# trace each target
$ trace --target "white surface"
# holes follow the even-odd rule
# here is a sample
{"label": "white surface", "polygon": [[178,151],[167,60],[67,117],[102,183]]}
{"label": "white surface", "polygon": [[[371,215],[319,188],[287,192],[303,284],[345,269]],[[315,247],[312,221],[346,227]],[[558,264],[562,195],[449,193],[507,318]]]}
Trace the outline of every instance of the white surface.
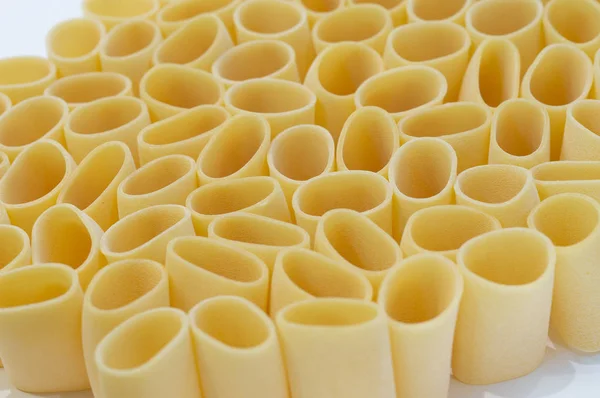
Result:
{"label": "white surface", "polygon": [[[600,355],[578,355],[559,346],[555,348],[548,348],[546,358],[542,366],[532,374],[520,379],[491,386],[476,387],[464,385],[456,381],[452,382],[450,398],[600,398]],[[46,32],[58,21],[80,15],[80,0],[0,0],[0,57],[28,54],[45,55],[44,38]],[[35,397],[35,395],[22,393],[11,388],[4,371],[0,371],[0,398],[16,398]],[[45,396],[53,398],[90,398],[91,394],[87,392]]]}

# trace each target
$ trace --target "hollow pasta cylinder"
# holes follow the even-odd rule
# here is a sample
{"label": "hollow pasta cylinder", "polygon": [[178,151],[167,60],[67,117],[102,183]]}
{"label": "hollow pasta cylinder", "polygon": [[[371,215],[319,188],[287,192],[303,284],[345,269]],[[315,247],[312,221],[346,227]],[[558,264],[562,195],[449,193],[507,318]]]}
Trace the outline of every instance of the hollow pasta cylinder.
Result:
{"label": "hollow pasta cylinder", "polygon": [[67,265],[76,270],[81,287],[84,292],[95,274],[107,263],[100,251],[100,242],[103,232],[96,222],[76,207],[70,204],[58,204],[53,206],[40,215],[33,226],[31,243],[32,249],[32,264],[47,263],[58,263]]}
{"label": "hollow pasta cylinder", "polygon": [[10,220],[7,212],[4,206],[0,202],[0,225],[10,225]]}
{"label": "hollow pasta cylinder", "polygon": [[576,0],[572,1],[554,0],[546,6],[544,12],[543,25],[546,44],[563,43],[568,43],[576,46],[585,52],[592,59],[600,47],[600,7],[595,1],[589,0]]}
{"label": "hollow pasta cylinder", "polygon": [[170,295],[171,306],[188,312],[197,304],[212,297],[224,295],[233,295],[243,297],[254,303],[266,312],[269,289],[269,270],[263,261],[253,254],[227,242],[201,237],[180,237],[171,241],[167,247],[166,268],[169,275]]}
{"label": "hollow pasta cylinder", "polygon": [[372,3],[380,5],[387,9],[392,19],[393,26],[403,25],[407,23],[407,16],[406,11],[407,1],[403,0],[349,0],[347,5],[352,6],[364,3]]}
{"label": "hollow pasta cylinder", "polygon": [[189,315],[191,322],[191,332],[194,343],[197,365],[204,397],[209,398],[223,397],[230,398],[245,396],[260,397],[276,397],[285,398],[289,397],[287,381],[280,346],[275,326],[271,320],[259,307],[245,299],[234,296],[221,296],[208,299],[194,307]]}
{"label": "hollow pasta cylinder", "polygon": [[488,160],[488,150],[490,143],[490,131],[492,120],[492,112],[486,105],[478,103],[462,102],[457,102],[426,108],[408,115],[398,123],[400,144],[403,145],[413,140],[427,137],[438,138],[450,144],[456,153],[458,162],[457,169],[458,173],[473,166],[486,164]]}
{"label": "hollow pasta cylinder", "polygon": [[99,389],[103,397],[116,397],[133,396],[152,398],[175,396],[182,398],[196,398],[201,396],[190,332],[190,321],[183,311],[172,308],[155,308],[131,317],[109,332],[99,344],[96,351],[95,360],[98,371]]}
{"label": "hollow pasta cylinder", "polygon": [[117,326],[133,316],[151,309],[169,306],[169,288],[167,272],[162,264],[149,260],[123,260],[109,265],[100,270],[92,280],[84,296],[82,315],[82,331],[83,351],[90,383],[95,396],[101,397],[98,380],[98,373],[94,359],[96,347],[105,336]]}
{"label": "hollow pasta cylinder", "polygon": [[347,6],[345,0],[294,0],[297,4],[301,5],[306,12],[308,19],[309,24],[312,29],[316,23],[321,19],[327,16],[336,11],[344,8]]}
{"label": "hollow pasta cylinder", "polygon": [[446,21],[461,25],[465,25],[465,16],[468,10],[477,0],[451,0],[447,1],[441,0],[406,0],[407,4],[406,9],[408,23],[432,21]]}
{"label": "hollow pasta cylinder", "polygon": [[467,242],[458,252],[458,267],[464,279],[464,291],[459,312],[455,334],[452,367],[454,377],[466,384],[491,384],[523,376],[535,370],[543,359],[547,342],[556,259],[556,252],[550,240],[539,232],[524,228],[508,228],[483,234]]}
{"label": "hollow pasta cylinder", "polygon": [[208,1],[188,0],[172,1],[163,7],[156,16],[156,21],[165,37],[169,37],[181,28],[197,17],[208,14],[212,14],[220,18],[226,27],[231,37],[235,39],[235,33],[233,21],[233,15],[234,11],[242,2],[242,0],[212,0]]}
{"label": "hollow pasta cylinder", "polygon": [[551,162],[543,163],[531,169],[532,174],[540,197],[542,201],[551,196],[563,193],[580,193],[591,197],[600,203],[600,161],[557,161]]}
{"label": "hollow pasta cylinder", "polygon": [[49,60],[53,62],[57,68],[57,74],[60,76],[66,76],[83,73],[100,71],[100,66],[99,51],[102,40],[106,34],[106,30],[103,24],[97,20],[86,18],[74,18],[59,23],[52,28],[46,37],[46,50]]}
{"label": "hollow pasta cylinder", "polygon": [[534,100],[544,106],[548,112],[551,126],[551,160],[558,160],[561,152],[565,127],[567,106],[577,101],[586,98],[590,92],[593,82],[593,68],[591,60],[583,51],[569,44],[554,44],[546,47],[541,51],[523,78],[521,90],[521,97]]}
{"label": "hollow pasta cylinder", "polygon": [[600,136],[597,135],[600,131],[598,123],[599,119],[597,113],[600,109],[600,100],[579,100],[570,105],[567,109],[563,141],[560,156],[560,160],[573,161],[596,161],[600,160],[600,156],[596,153],[600,148]]}
{"label": "hollow pasta cylinder", "polygon": [[421,65],[410,65],[402,67],[393,68],[373,76],[364,81],[357,90],[355,96],[355,104],[357,108],[368,106],[377,106],[390,113],[397,122],[412,111],[441,104],[447,92],[448,85],[443,74],[432,67]]}
{"label": "hollow pasta cylinder", "polygon": [[10,166],[10,161],[8,156],[4,152],[0,152],[0,178],[2,178]]}
{"label": "hollow pasta cylinder", "polygon": [[10,98],[7,95],[0,92],[0,116],[7,112],[12,106],[12,102]]}
{"label": "hollow pasta cylinder", "polygon": [[148,20],[153,18],[160,8],[160,0],[141,0],[125,3],[119,0],[84,0],[82,6],[84,16],[93,19],[98,20],[103,23],[108,30],[113,30],[117,25],[121,25],[129,22],[133,20]]}
{"label": "hollow pasta cylinder", "polygon": [[301,248],[290,248],[281,252],[277,257],[274,268],[271,283],[269,315],[274,318],[280,310],[293,303],[320,297],[336,297],[370,301],[373,297],[373,289],[367,277],[341,262],[337,261],[317,252]]}
{"label": "hollow pasta cylinder", "polygon": [[3,94],[9,97],[13,105],[15,105],[24,100],[31,97],[42,95],[45,89],[55,81],[57,76],[56,66],[46,58],[35,56],[16,56],[0,59],[0,91]]}
{"label": "hollow pasta cylinder", "polygon": [[353,398],[380,397],[394,397],[395,393],[389,337],[385,315],[382,309],[376,304],[361,300],[338,298],[319,298],[292,304],[281,310],[275,319],[282,346],[292,398],[322,398],[334,396]]}
{"label": "hollow pasta cylinder", "polygon": [[51,393],[84,390],[89,387],[83,356],[81,338],[81,320],[83,293],[79,284],[76,272],[68,266],[60,264],[41,264],[34,267],[23,267],[7,272],[0,273],[0,318],[2,325],[0,332],[0,352],[8,379],[13,386],[20,390],[32,393]]}
{"label": "hollow pasta cylinder", "polygon": [[120,141],[110,141],[100,145],[88,154],[75,169],[58,195],[57,203],[66,203],[74,205],[94,220],[105,231],[118,220],[117,189],[120,183],[135,170],[135,163],[129,147]]}
{"label": "hollow pasta cylinder", "polygon": [[6,154],[11,162],[22,152],[32,144],[41,139],[50,139],[64,145],[65,141],[64,134],[64,128],[68,119],[69,111],[68,105],[61,98],[42,96],[37,96],[25,100],[9,109],[0,119],[0,151]]}
{"label": "hollow pasta cylinder", "polygon": [[[39,140],[31,145],[18,155],[0,182],[0,200],[10,218],[11,224],[21,228],[30,235],[35,221],[45,210],[56,204],[58,196],[75,167],[75,163],[67,151],[58,142],[51,140]],[[27,184],[22,183],[27,180]]]}
{"label": "hollow pasta cylinder", "polygon": [[166,204],[154,206],[137,211],[121,219],[107,230],[101,240],[101,250],[109,264],[120,260],[131,259],[149,259],[164,264],[168,244],[171,240],[181,236],[195,236],[190,211],[183,206]]}
{"label": "hollow pasta cylinder", "polygon": [[556,247],[557,258],[551,317],[551,328],[556,331],[569,348],[585,352],[599,352],[600,346],[598,312],[600,297],[596,288],[598,279],[598,243],[600,239],[600,204],[588,196],[572,193],[566,193],[553,196],[545,200],[533,210],[528,219],[528,226],[548,236]]}
{"label": "hollow pasta cylinder", "polygon": [[20,267],[31,264],[31,246],[29,236],[21,229],[15,226],[6,224],[2,224],[0,227],[0,240],[4,243],[0,248],[0,273],[7,272]]}
{"label": "hollow pasta cylinder", "polygon": [[254,176],[228,180],[217,181],[201,186],[190,194],[186,201],[186,206],[192,213],[192,219],[196,234],[200,236],[207,236],[209,224],[216,218],[222,215],[241,211],[261,215],[283,221],[290,221],[290,213],[287,207],[284,193],[276,179],[264,176]]}
{"label": "hollow pasta cylinder", "polygon": [[393,156],[390,163],[388,175],[393,194],[393,235],[395,240],[399,242],[409,217],[418,210],[429,207],[455,203],[455,196],[453,187],[457,176],[457,158],[456,153],[450,144],[438,138],[419,138],[410,141],[401,146]]}
{"label": "hollow pasta cylinder", "polygon": [[463,291],[463,279],[453,262],[438,254],[424,253],[410,257],[391,270],[383,281],[378,302],[385,312],[388,320],[397,397],[420,397],[443,398],[448,396],[453,341],[458,311]]}
{"label": "hollow pasta cylinder", "polygon": [[412,214],[407,223],[400,242],[400,247],[403,253],[408,257],[421,253],[440,254],[456,263],[457,252],[466,242],[475,237],[491,231],[502,229],[500,222],[495,218],[480,210],[462,205],[440,205],[421,209]]}

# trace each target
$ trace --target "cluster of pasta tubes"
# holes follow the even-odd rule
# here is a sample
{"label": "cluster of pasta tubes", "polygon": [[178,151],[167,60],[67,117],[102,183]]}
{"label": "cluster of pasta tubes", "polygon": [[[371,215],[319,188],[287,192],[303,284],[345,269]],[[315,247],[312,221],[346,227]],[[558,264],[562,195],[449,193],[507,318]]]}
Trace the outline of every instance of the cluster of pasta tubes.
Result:
{"label": "cluster of pasta tubes", "polygon": [[95,398],[446,398],[452,376],[465,384],[491,384],[527,375],[543,362],[550,327],[573,350],[600,353],[600,2],[585,0],[83,0],[84,16],[59,23],[47,35],[47,57],[22,56],[0,59],[0,356],[11,384],[26,392],[47,393],[92,389]]}

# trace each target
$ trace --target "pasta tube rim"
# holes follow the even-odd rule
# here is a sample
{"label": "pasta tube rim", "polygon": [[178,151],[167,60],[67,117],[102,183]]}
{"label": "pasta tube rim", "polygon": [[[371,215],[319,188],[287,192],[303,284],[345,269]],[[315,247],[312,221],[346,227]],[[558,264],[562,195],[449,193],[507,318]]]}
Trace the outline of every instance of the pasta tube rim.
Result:
{"label": "pasta tube rim", "polygon": [[[46,47],[49,57],[50,58],[54,58],[62,62],[69,63],[73,63],[86,60],[87,59],[98,56],[101,48],[104,37],[107,33],[106,28],[99,20],[91,18],[81,17],[77,17],[64,20],[53,26],[46,36]],[[95,26],[99,34],[99,37],[95,46],[83,55],[72,57],[65,56],[58,54],[54,48],[54,40],[60,29],[64,29],[67,24],[74,23],[77,22],[84,22]]]}
{"label": "pasta tube rim", "polygon": [[[550,185],[556,183],[568,185],[589,182],[600,182],[600,161],[584,161],[562,160],[560,161],[551,161],[542,163],[530,169],[531,172],[536,184]],[[594,166],[598,168],[598,174],[596,178],[583,178],[585,179],[569,177],[565,178],[561,177],[550,177],[545,174],[544,173],[552,173],[553,169],[567,167],[577,167],[580,166]],[[544,174],[543,178],[540,174]],[[551,169],[549,170],[543,170],[545,169]]]}
{"label": "pasta tube rim", "polygon": [[[487,1],[475,1],[465,14],[465,25],[468,30],[473,31],[485,38],[493,38],[501,36],[503,38],[510,39],[537,25],[542,23],[544,12],[544,6],[539,0],[526,0],[536,7],[536,13],[534,17],[530,22],[516,30],[513,31],[507,34],[497,35],[486,33],[475,27],[473,23],[474,13],[479,12],[481,8],[486,6]],[[499,0],[490,0],[494,2]]]}
{"label": "pasta tube rim", "polygon": [[[544,8],[543,21],[543,27],[546,34],[550,32],[559,37],[561,42],[568,43],[572,44],[576,46],[584,46],[594,42],[598,40],[600,36],[600,30],[597,31],[595,36],[585,41],[575,41],[568,38],[557,28],[555,23],[552,22],[553,17],[550,13],[557,12],[552,9],[554,8],[558,8],[559,1],[548,1]],[[600,8],[597,2],[593,1],[586,1],[588,9],[591,8],[595,8],[596,16],[600,16]]]}
{"label": "pasta tube rim", "polygon": [[90,18],[108,22],[115,25],[130,20],[146,20],[153,16],[159,10],[161,6],[159,0],[144,0],[153,6],[146,11],[133,16],[118,16],[103,14],[98,13],[95,11],[90,10],[89,4],[102,0],[84,0],[82,6],[85,15],[88,15]]}
{"label": "pasta tube rim", "polygon": [[[94,101],[100,99],[113,97],[126,96],[132,92],[133,85],[131,79],[124,75],[116,72],[100,71],[88,72],[65,76],[57,80],[45,89],[44,95],[56,97],[63,99],[70,107],[77,107]],[[71,102],[64,98],[64,93],[61,97],[59,90],[64,88],[63,85],[73,84],[75,88],[79,82],[80,84],[88,79],[93,80],[97,78],[100,79],[108,79],[122,84],[122,87],[120,91],[106,96],[95,98],[90,101],[78,102]],[[86,87],[83,84],[79,87]]]}
{"label": "pasta tube rim", "polygon": [[459,16],[459,15],[467,13],[476,1],[474,0],[463,0],[463,4],[460,9],[457,10],[452,14],[442,19],[425,19],[417,15],[414,8],[414,4],[416,0],[405,0],[407,4],[406,6],[406,10],[409,20],[413,20],[418,23],[422,22],[433,21],[451,21]]}
{"label": "pasta tube rim", "polygon": [[0,273],[11,271],[18,268],[24,266],[19,264],[23,261],[27,261],[26,259],[31,257],[31,241],[28,234],[22,229],[16,226],[8,224],[2,224],[0,227],[0,231],[5,231],[19,237],[22,242],[22,247],[20,251],[7,263],[0,267]]}
{"label": "pasta tube rim", "polygon": [[[154,48],[158,43],[162,41],[162,35],[157,25],[146,19],[132,19],[119,24],[109,31],[102,41],[99,53],[101,59],[105,59],[125,61],[135,58],[141,53],[149,48]],[[136,51],[123,55],[114,55],[111,53],[107,52],[107,48],[111,40],[117,40],[113,37],[133,24],[140,24],[145,25],[153,30],[153,38],[144,47],[136,49]]]}
{"label": "pasta tube rim", "polygon": [[270,33],[257,31],[253,29],[248,28],[244,22],[241,13],[246,12],[246,8],[258,3],[267,3],[273,0],[252,0],[248,1],[243,1],[235,10],[233,14],[233,19],[236,31],[241,30],[247,35],[257,36],[266,39],[268,38],[277,39],[282,36],[285,36],[299,30],[303,26],[308,23],[308,15],[304,8],[292,1],[287,1],[282,3],[285,7],[289,7],[297,13],[299,17],[298,21],[292,26],[284,30]]}
{"label": "pasta tube rim", "polygon": [[26,61],[43,63],[47,67],[48,71],[45,75],[39,78],[20,83],[9,83],[4,82],[0,83],[0,91],[17,88],[30,88],[42,84],[48,84],[56,79],[57,69],[54,64],[45,58],[38,56],[15,56],[11,57],[0,59],[0,68],[2,63],[17,62],[24,62]]}

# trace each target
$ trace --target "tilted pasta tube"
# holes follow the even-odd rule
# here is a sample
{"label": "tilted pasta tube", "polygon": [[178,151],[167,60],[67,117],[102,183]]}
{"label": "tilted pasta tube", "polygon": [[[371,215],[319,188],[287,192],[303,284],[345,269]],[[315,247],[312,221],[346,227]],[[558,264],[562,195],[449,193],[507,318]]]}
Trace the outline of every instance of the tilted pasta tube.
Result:
{"label": "tilted pasta tube", "polygon": [[289,396],[286,376],[279,342],[274,323],[257,306],[242,298],[231,296],[222,296],[209,299],[199,304],[190,312],[191,328],[196,354],[196,362],[205,398],[270,397],[286,398]]}
{"label": "tilted pasta tube", "polygon": [[600,7],[596,1],[590,0],[554,0],[545,7],[543,23],[546,44],[563,43],[573,44],[585,52],[592,59],[600,47]]}
{"label": "tilted pasta tube", "polygon": [[523,376],[535,370],[543,360],[547,344],[556,258],[556,252],[550,239],[539,232],[523,228],[508,228],[486,233],[467,242],[458,252],[458,267],[464,279],[464,291],[458,317],[454,345],[452,367],[454,377],[466,384],[491,384]]}
{"label": "tilted pasta tube", "polygon": [[349,0],[348,2],[349,6],[353,6],[358,4],[367,3],[371,3],[378,4],[382,6],[387,9],[392,19],[393,26],[397,26],[407,24],[407,14],[406,10],[407,2],[406,0]]}
{"label": "tilted pasta tube", "polygon": [[46,58],[35,56],[18,56],[0,59],[0,93],[4,94],[9,97],[13,105],[31,97],[42,95],[45,89],[55,81],[57,73],[56,66]]}
{"label": "tilted pasta tube", "polygon": [[12,105],[12,101],[11,100],[7,95],[0,92],[0,116],[7,112],[7,111],[11,109]]}
{"label": "tilted pasta tube", "polygon": [[596,161],[600,160],[600,156],[597,151],[600,151],[600,119],[598,113],[600,110],[600,100],[579,100],[570,105],[567,109],[563,140],[560,156],[560,160],[573,161]]}
{"label": "tilted pasta tube", "polygon": [[531,169],[532,174],[540,197],[542,201],[551,196],[562,193],[580,193],[590,196],[600,203],[600,161],[556,161],[541,164]]}
{"label": "tilted pasta tube", "polygon": [[89,18],[99,20],[110,30],[120,24],[128,22],[132,20],[141,20],[152,19],[160,8],[160,0],[138,0],[124,3],[120,0],[84,0],[82,6],[84,15]]}
{"label": "tilted pasta tube", "polygon": [[242,0],[209,0],[205,1],[191,0],[179,0],[177,1],[172,1],[164,7],[156,16],[156,20],[164,36],[169,37],[196,17],[206,14],[212,14],[220,18],[228,30],[231,37],[235,39],[235,33],[233,21],[233,15],[234,11],[242,2]]}
{"label": "tilted pasta tube", "polygon": [[280,337],[288,375],[292,398],[330,398],[331,396],[353,398],[386,398],[395,397],[395,390],[389,337],[385,315],[382,309],[376,304],[361,300],[337,298],[321,298],[295,303],[285,308],[277,314],[276,323]]}
{"label": "tilted pasta tube", "polygon": [[338,10],[346,7],[346,2],[343,0],[293,0],[297,3],[301,5],[307,14],[309,24],[312,30],[316,22],[325,17]]}
{"label": "tilted pasta tube", "polygon": [[407,3],[406,8],[408,23],[428,21],[449,21],[461,25],[465,25],[465,16],[468,10],[477,0],[406,0]]}
{"label": "tilted pasta tube", "polygon": [[3,243],[0,247],[0,273],[7,272],[20,267],[31,264],[31,248],[29,236],[21,229],[15,226],[6,224],[2,224],[0,227],[0,239]]}
{"label": "tilted pasta tube", "polygon": [[403,261],[389,272],[382,284],[378,301],[388,318],[397,397],[411,398],[447,398],[449,389],[452,348],[457,316],[463,290],[463,280],[454,263],[446,258],[435,254],[419,254]]}

